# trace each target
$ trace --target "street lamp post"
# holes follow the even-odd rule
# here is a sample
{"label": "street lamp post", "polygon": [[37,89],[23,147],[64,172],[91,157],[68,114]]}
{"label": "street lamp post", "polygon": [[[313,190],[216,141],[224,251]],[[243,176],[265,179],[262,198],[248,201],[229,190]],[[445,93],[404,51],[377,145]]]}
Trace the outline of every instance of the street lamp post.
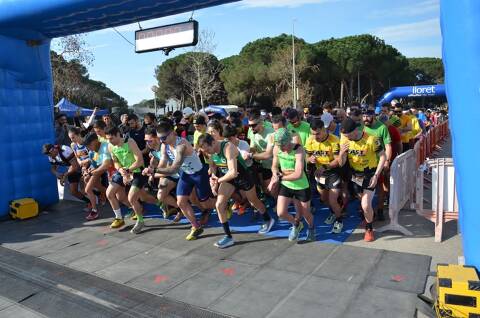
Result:
{"label": "street lamp post", "polygon": [[151,89],[154,94],[154,100],[155,117],[157,116],[157,105],[156,94],[158,90],[158,87],[155,85],[154,84],[151,88]]}
{"label": "street lamp post", "polygon": [[295,23],[296,19],[294,19],[292,25],[292,81],[293,101],[293,106],[295,110],[297,107],[297,96],[296,79],[295,50]]}

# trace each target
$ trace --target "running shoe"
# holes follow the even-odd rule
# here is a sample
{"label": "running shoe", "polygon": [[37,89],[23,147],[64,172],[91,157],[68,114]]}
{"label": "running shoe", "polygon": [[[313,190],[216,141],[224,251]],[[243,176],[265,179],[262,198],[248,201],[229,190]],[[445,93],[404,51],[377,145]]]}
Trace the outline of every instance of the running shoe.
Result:
{"label": "running shoe", "polygon": [[245,214],[246,210],[246,209],[245,205],[239,205],[238,211],[237,212],[239,216],[240,214],[240,216]]}
{"label": "running shoe", "polygon": [[236,202],[232,205],[232,209],[235,213],[236,212],[240,209],[240,204]]}
{"label": "running shoe", "polygon": [[111,223],[110,228],[112,229],[116,229],[121,227],[125,225],[125,223],[123,219],[113,219],[115,220]]}
{"label": "running shoe", "polygon": [[294,241],[298,239],[298,237],[304,226],[302,222],[300,222],[298,226],[292,226],[290,229],[290,233],[288,239],[290,241]]}
{"label": "running shoe", "polygon": [[203,232],[204,231],[202,227],[198,228],[196,228],[192,226],[190,233],[187,235],[186,240],[190,241],[195,240],[200,236]]}
{"label": "running shoe", "polygon": [[332,233],[338,234],[342,232],[343,228],[343,221],[335,221],[333,226]]}
{"label": "running shoe", "polygon": [[99,213],[97,211],[91,210],[87,216],[86,215],[86,219],[89,221],[92,221],[96,219],[98,219],[99,215]]}
{"label": "running shoe", "polygon": [[218,241],[214,243],[214,247],[215,246],[222,249],[234,245],[234,241],[233,238],[226,236],[223,237],[223,238]]}
{"label": "running shoe", "polygon": [[367,242],[373,242],[375,240],[374,235],[374,231],[369,229],[365,231],[364,241]]}
{"label": "running shoe", "polygon": [[336,219],[335,214],[331,213],[325,220],[324,223],[330,225],[334,223]]}
{"label": "running shoe", "polygon": [[315,230],[314,228],[312,229],[307,229],[306,237],[301,241],[312,242],[316,241],[316,237]]}
{"label": "running shoe", "polygon": [[144,222],[142,221],[137,220],[136,224],[134,226],[131,230],[130,232],[133,234],[139,234],[143,228],[144,226]]}
{"label": "running shoe", "polygon": [[178,211],[174,219],[173,220],[174,223],[178,223],[182,218],[183,216],[183,212],[182,214],[181,210],[178,209],[177,211]]}
{"label": "running shoe", "polygon": [[264,222],[260,227],[260,231],[259,229],[258,234],[265,234],[269,232],[271,230],[275,223],[275,219],[273,218],[269,219],[271,220]]}

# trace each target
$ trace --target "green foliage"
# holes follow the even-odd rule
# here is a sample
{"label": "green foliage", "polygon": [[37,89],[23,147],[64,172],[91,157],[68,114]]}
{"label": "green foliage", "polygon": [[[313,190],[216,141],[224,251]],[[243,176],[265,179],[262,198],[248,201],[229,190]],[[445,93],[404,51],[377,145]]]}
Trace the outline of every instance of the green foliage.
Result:
{"label": "green foliage", "polygon": [[436,84],[444,82],[444,69],[442,60],[439,58],[410,58],[408,59],[410,71],[414,74],[416,80],[416,84]]}
{"label": "green foliage", "polygon": [[58,102],[61,98],[65,97],[75,104],[85,107],[90,108],[98,107],[104,109],[110,109],[115,107],[125,109],[128,107],[126,100],[114,92],[109,88],[103,82],[90,79],[87,68],[81,63],[75,59],[68,61],[53,51],[51,51],[51,57],[54,86],[54,103]]}
{"label": "green foliage", "polygon": [[[408,59],[396,49],[379,38],[368,34],[364,34],[336,39],[332,38],[311,44],[307,43],[302,39],[295,38],[297,85],[299,89],[300,107],[307,106],[312,103],[322,103],[326,101],[336,101],[340,103],[340,87],[343,85],[345,100],[340,104],[344,105],[356,101],[365,101],[373,104],[376,99],[391,87],[418,84],[429,84],[443,82],[443,66],[440,59],[430,58]],[[292,106],[292,39],[290,35],[282,34],[276,37],[269,37],[250,42],[243,47],[239,54],[220,60],[221,68],[220,78],[229,103],[244,106],[253,105],[259,103],[266,107],[274,105],[283,106]],[[186,100],[185,88],[178,79],[184,77],[186,58],[184,54],[167,61],[155,69],[160,88],[159,96],[163,98],[173,97],[180,100]],[[360,91],[358,91],[357,82],[360,78]]]}

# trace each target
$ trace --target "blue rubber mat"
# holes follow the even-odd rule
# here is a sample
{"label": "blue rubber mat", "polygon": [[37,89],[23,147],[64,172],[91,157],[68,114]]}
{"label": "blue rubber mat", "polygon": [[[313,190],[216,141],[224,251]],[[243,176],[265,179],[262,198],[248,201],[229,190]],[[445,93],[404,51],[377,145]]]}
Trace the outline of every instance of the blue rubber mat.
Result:
{"label": "blue rubber mat", "polygon": [[[324,220],[329,216],[329,209],[319,202],[318,194],[312,198],[312,203],[315,208],[314,220],[316,231],[316,240],[320,242],[339,244],[343,243],[353,232],[361,221],[358,211],[359,209],[359,201],[355,200],[350,202],[347,208],[347,215],[343,218],[344,225],[342,233],[338,234],[331,233],[332,225],[325,225]],[[261,217],[254,219],[253,211],[247,210],[245,214],[241,215],[234,213],[229,222],[232,233],[257,233],[262,222]],[[273,237],[282,237],[287,238],[290,231],[291,224],[282,220],[279,221],[277,215],[270,214],[276,218],[276,223],[270,232],[265,235]],[[146,213],[144,218],[163,218],[158,207],[154,205],[144,204]],[[221,227],[221,224],[216,213],[211,213],[207,227]],[[306,223],[304,223],[305,227],[300,236],[300,239],[306,235]],[[292,204],[289,208],[290,213],[294,214],[295,210]],[[178,223],[183,224],[190,223],[184,218]],[[201,213],[196,209],[198,218]],[[173,219],[173,216],[169,219]]]}

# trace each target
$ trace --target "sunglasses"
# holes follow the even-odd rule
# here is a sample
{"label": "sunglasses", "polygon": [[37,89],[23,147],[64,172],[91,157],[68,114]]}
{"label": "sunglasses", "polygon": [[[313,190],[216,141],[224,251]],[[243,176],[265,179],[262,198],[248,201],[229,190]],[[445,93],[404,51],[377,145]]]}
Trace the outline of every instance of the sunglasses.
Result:
{"label": "sunglasses", "polygon": [[256,124],[251,124],[247,125],[251,128],[254,128],[258,126],[258,123],[254,123]]}
{"label": "sunglasses", "polygon": [[146,140],[144,141],[148,144],[150,144],[154,141],[152,140]]}
{"label": "sunglasses", "polygon": [[158,136],[159,140],[163,143],[166,141],[169,136],[171,132],[168,132],[166,135],[162,136]]}

